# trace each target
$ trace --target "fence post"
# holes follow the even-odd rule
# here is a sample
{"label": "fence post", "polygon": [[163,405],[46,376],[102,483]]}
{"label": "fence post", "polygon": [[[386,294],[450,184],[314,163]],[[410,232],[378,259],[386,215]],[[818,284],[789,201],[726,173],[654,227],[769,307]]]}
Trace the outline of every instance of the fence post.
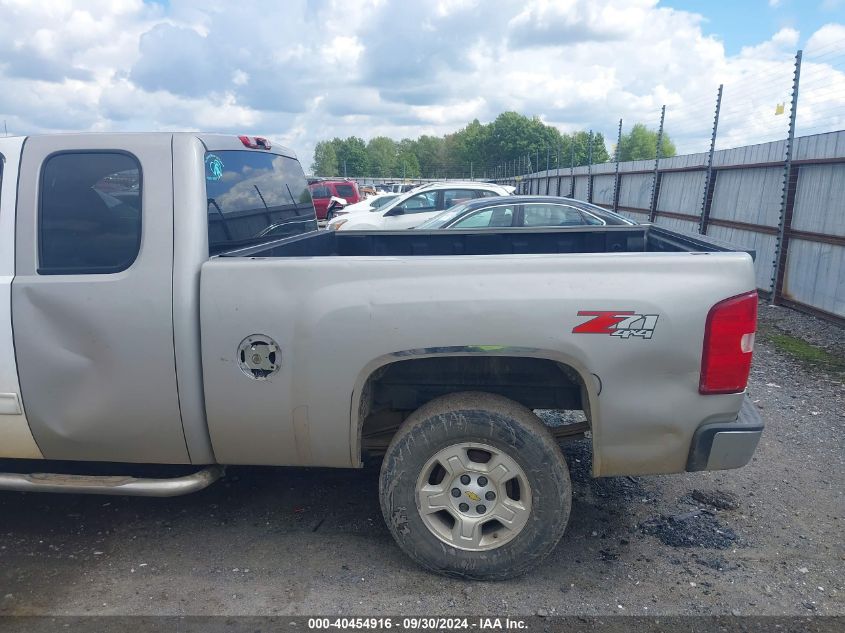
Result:
{"label": "fence post", "polygon": [[657,140],[656,152],[653,175],[652,192],[649,215],[649,222],[654,222],[656,214],[659,195],[660,175],[658,169],[659,161],[662,151],[662,141],[666,107],[664,103],[661,109],[661,114]]}
{"label": "fence post", "polygon": [[527,170],[525,157],[521,155],[520,160],[520,184],[519,186],[522,194],[526,192],[524,190],[526,179],[525,175]]}
{"label": "fence post", "polygon": [[620,117],[618,128],[617,142],[615,152],[615,177],[614,182],[613,203],[612,208],[615,213],[618,209],[618,204],[620,183],[619,166],[619,158],[621,141],[622,127],[623,120]]}
{"label": "fence post", "polygon": [[560,162],[561,146],[559,142],[557,149],[556,164],[556,168],[557,172],[556,177],[557,184],[556,187],[556,195],[559,196],[561,195],[561,190],[560,167]]}
{"label": "fence post", "polygon": [[527,175],[530,169],[529,160],[531,159],[526,154],[526,157],[522,157],[521,170],[522,181],[520,186],[522,194],[526,193],[525,189],[529,182]]}
{"label": "fence post", "polygon": [[593,138],[593,134],[592,130],[589,131],[588,150],[588,181],[587,202],[592,203],[593,184],[592,171],[592,158]]}
{"label": "fence post", "polygon": [[715,148],[722,96],[723,92],[723,86],[721,83],[718,89],[714,120],[711,136],[711,140],[708,158],[703,198],[701,210],[699,230],[700,234],[706,234],[707,230],[712,202],[713,193],[715,188],[715,180],[712,166]]}
{"label": "fence post", "polygon": [[532,169],[531,159],[529,150],[526,156],[526,160],[525,165],[526,166],[525,177],[524,188],[527,187],[527,191],[523,192],[530,194],[531,192],[531,179],[530,177]]}
{"label": "fence post", "polygon": [[779,297],[782,293],[785,266],[788,248],[788,240],[787,225],[791,224],[795,190],[797,186],[797,171],[793,184],[792,173],[792,158],[797,106],[798,102],[801,65],[802,59],[802,49],[796,52],[789,126],[785,153],[781,208],[775,252],[773,264],[774,268],[770,288],[770,305],[776,305]]}
{"label": "fence post", "polygon": [[530,150],[526,153],[526,175],[525,182],[526,190],[523,192],[530,195],[532,192],[533,184],[532,179],[532,175],[534,168]]}

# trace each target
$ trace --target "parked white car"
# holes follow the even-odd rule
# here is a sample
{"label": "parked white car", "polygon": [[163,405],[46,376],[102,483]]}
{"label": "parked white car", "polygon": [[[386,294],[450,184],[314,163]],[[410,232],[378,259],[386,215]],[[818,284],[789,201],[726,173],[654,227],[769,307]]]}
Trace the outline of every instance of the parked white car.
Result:
{"label": "parked white car", "polygon": [[359,202],[334,210],[330,219],[346,215],[351,213],[366,212],[376,210],[391,202],[397,198],[401,194],[393,193],[384,193],[375,195],[364,199]]}
{"label": "parked white car", "polygon": [[513,191],[512,187],[476,181],[454,181],[427,184],[405,193],[380,208],[367,213],[349,213],[331,220],[326,227],[330,230],[399,230],[412,228],[433,217],[442,211],[455,205],[477,198],[511,195]]}

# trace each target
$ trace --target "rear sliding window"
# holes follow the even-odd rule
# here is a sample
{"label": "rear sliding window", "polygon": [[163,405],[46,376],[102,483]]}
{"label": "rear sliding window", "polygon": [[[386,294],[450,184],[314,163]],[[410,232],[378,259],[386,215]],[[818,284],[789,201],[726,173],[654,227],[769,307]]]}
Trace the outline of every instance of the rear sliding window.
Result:
{"label": "rear sliding window", "polygon": [[205,175],[208,209],[208,227],[209,249],[211,255],[271,240],[317,230],[317,223],[311,197],[300,163],[295,159],[275,154],[244,150],[228,150],[205,153]]}

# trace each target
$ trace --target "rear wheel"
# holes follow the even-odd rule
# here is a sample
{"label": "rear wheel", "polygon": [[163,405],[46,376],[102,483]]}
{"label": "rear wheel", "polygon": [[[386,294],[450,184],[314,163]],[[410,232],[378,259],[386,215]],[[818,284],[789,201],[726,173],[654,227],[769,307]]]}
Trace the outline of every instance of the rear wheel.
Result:
{"label": "rear wheel", "polygon": [[380,502],[388,527],[402,549],[422,566],[446,575],[480,579],[503,579],[520,575],[542,560],[554,548],[565,530],[571,506],[571,485],[564,457],[548,430],[529,409],[498,395],[468,392],[444,396],[422,406],[405,421],[388,448],[382,467],[380,481]]}

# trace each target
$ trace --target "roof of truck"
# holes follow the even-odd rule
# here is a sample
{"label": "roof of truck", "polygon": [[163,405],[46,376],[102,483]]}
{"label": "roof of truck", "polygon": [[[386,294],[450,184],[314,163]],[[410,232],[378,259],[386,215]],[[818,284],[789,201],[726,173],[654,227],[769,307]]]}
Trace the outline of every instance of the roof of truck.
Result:
{"label": "roof of truck", "polygon": [[[0,141],[7,139],[24,139],[32,137],[54,137],[58,136],[79,137],[94,137],[98,138],[144,136],[187,136],[197,138],[203,143],[208,150],[216,151],[254,149],[258,151],[269,151],[266,149],[247,146],[241,139],[241,135],[249,139],[264,138],[253,135],[245,135],[210,133],[194,132],[68,132],[66,133],[56,133],[8,136],[0,137]],[[297,159],[295,152],[289,148],[270,140],[270,152],[284,155]]]}

